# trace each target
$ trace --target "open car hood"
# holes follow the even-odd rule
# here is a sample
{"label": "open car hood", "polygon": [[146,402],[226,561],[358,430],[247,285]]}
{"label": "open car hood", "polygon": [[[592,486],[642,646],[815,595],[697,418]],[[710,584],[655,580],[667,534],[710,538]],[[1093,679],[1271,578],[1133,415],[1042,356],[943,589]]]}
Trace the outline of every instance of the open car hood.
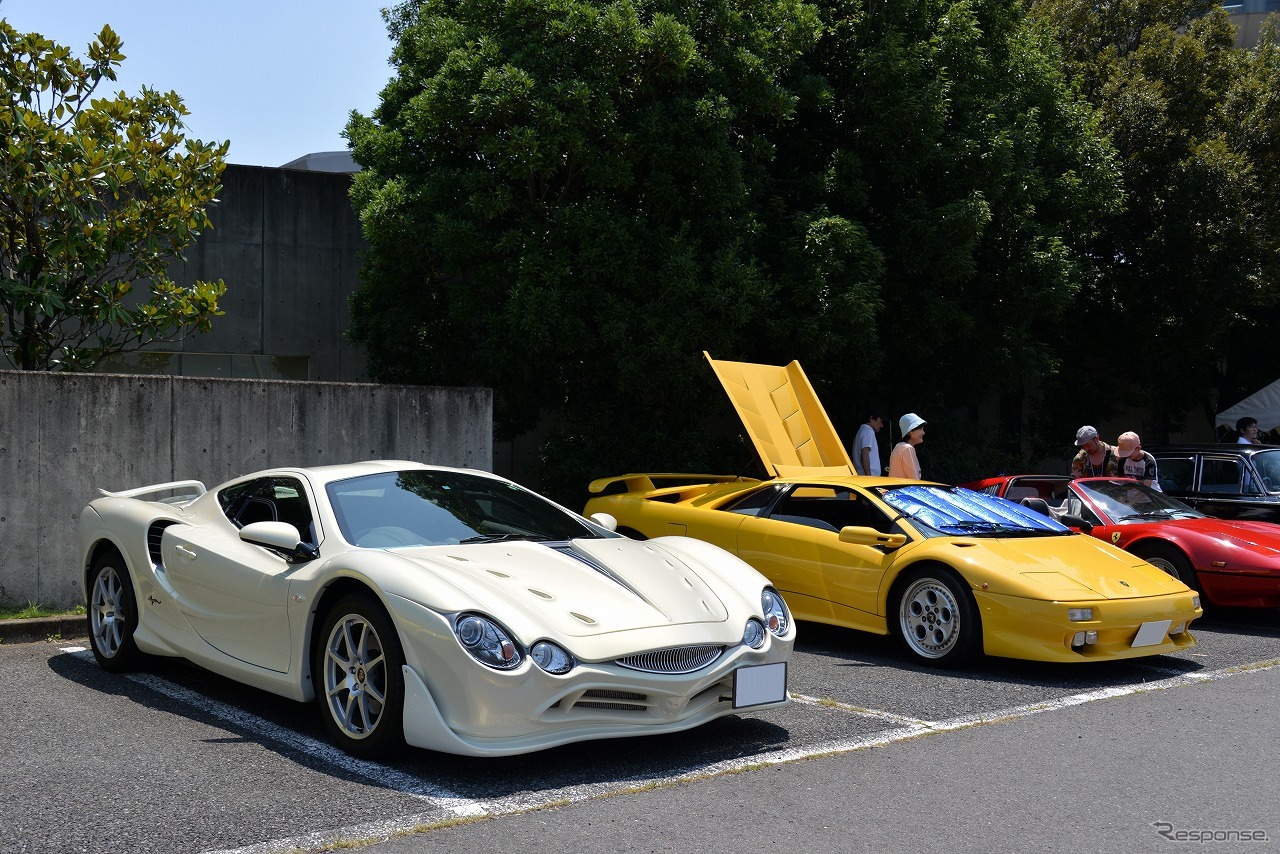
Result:
{"label": "open car hood", "polygon": [[768,472],[775,477],[855,475],[851,459],[797,360],[784,367],[715,360],[703,352],[727,393]]}
{"label": "open car hood", "polygon": [[537,616],[542,624],[567,636],[582,637],[629,630],[695,623],[723,623],[730,615],[721,597],[691,566],[657,546],[622,538],[574,540],[570,543],[510,542],[401,550],[401,554],[422,563],[457,586],[471,591],[477,601],[490,601],[497,596]]}

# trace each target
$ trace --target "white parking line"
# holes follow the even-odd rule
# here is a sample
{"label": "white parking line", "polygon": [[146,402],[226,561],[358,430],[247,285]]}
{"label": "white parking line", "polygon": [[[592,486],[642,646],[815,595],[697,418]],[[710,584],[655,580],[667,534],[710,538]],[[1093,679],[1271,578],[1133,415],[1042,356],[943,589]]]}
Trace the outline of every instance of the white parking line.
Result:
{"label": "white parking line", "polygon": [[[427,801],[434,806],[458,816],[483,815],[490,813],[486,803],[459,796],[455,793],[374,762],[355,758],[339,751],[332,744],[300,734],[294,730],[276,725],[261,718],[144,672],[122,674],[131,681],[197,709],[210,717],[277,742],[379,786]],[[90,662],[94,661],[92,653],[83,647],[64,647],[63,651]]]}
{"label": "white parking line", "polygon": [[[190,705],[242,729],[276,740],[391,790],[418,797],[454,816],[492,816],[520,812],[553,804],[577,802],[657,784],[686,782],[763,765],[775,765],[891,744],[928,735],[1016,719],[1100,700],[1174,688],[1280,667],[1280,658],[1201,673],[1182,673],[1156,681],[1097,689],[1051,700],[940,721],[928,721],[793,693],[792,700],[801,704],[819,706],[897,724],[892,728],[863,736],[774,751],[685,768],[672,773],[526,793],[518,796],[485,801],[466,799],[450,791],[386,767],[346,756],[328,743],[306,737],[156,677],[133,673],[127,677],[139,684]],[[441,821],[439,812],[428,812],[258,843],[250,846],[203,854],[270,854],[314,850],[348,842],[384,839]],[[92,661],[92,655],[82,647],[69,647],[62,650]]]}

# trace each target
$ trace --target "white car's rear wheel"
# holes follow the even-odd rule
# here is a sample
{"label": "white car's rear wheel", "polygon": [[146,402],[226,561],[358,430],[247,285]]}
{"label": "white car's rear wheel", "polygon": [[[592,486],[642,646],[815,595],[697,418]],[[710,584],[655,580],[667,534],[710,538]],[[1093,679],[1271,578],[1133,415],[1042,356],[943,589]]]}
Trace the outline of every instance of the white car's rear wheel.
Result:
{"label": "white car's rear wheel", "polygon": [[88,633],[93,653],[101,668],[111,672],[123,672],[137,667],[141,656],[133,639],[138,623],[138,614],[135,596],[128,572],[121,557],[113,551],[102,556],[95,562],[89,578]]}
{"label": "white car's rear wheel", "polygon": [[402,668],[404,657],[397,633],[383,607],[370,594],[356,593],[344,597],[330,609],[317,635],[316,665],[313,672],[319,675],[319,701],[325,726],[335,741],[348,753],[366,757],[382,755],[403,743],[403,714],[404,688]]}
{"label": "white car's rear wheel", "polygon": [[969,660],[981,646],[981,629],[975,607],[969,594],[949,573],[940,570],[923,569],[910,573],[904,580],[898,602],[897,633],[910,653],[930,665],[953,666]]}

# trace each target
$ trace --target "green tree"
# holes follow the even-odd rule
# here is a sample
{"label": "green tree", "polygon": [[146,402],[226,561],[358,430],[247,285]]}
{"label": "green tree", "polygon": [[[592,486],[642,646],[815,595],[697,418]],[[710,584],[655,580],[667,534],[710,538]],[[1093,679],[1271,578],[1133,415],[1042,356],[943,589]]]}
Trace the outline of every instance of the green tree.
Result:
{"label": "green tree", "polygon": [[[1029,25],[1019,3],[1005,0],[922,0],[901,3],[825,0],[820,7],[827,26],[818,47],[806,57],[807,78],[796,120],[784,129],[777,165],[789,171],[781,185],[794,188],[789,207],[852,224],[880,254],[883,270],[878,295],[882,307],[868,327],[845,330],[854,343],[841,354],[850,375],[849,400],[882,401],[894,412],[914,409],[941,420],[999,401],[1008,427],[996,436],[1007,452],[1017,452],[1022,431],[1024,389],[1060,370],[1063,349],[1061,329],[1077,294],[1093,273],[1081,250],[1096,235],[1096,222],[1119,209],[1122,197],[1114,150],[1060,68],[1057,46]],[[961,418],[953,418],[930,441],[933,477],[961,476],[967,451],[986,442]],[[810,367],[810,373],[839,376],[840,366],[835,362]],[[827,409],[856,410],[832,394]]]}
{"label": "green tree", "polygon": [[707,0],[695,3],[562,0],[430,0],[400,5],[387,14],[398,72],[372,116],[353,115],[346,132],[362,170],[351,191],[370,245],[353,308],[352,337],[367,346],[372,374],[387,381],[477,383],[495,387],[499,436],[525,432],[547,411],[557,418],[546,459],[563,470],[545,473],[544,487],[562,494],[617,466],[701,466],[707,441],[701,418],[725,412],[700,351],[731,357],[745,352],[739,342],[765,337],[778,286],[761,264],[759,198],[773,148],[769,133],[790,118],[796,98],[784,83],[785,72],[813,42],[819,25],[812,7],[790,0]]}
{"label": "green tree", "polygon": [[1276,110],[1280,95],[1273,30],[1250,52],[1234,49],[1235,28],[1215,0],[1122,0],[1102,5],[1082,0],[1036,0],[1033,13],[1061,42],[1066,69],[1077,79],[1119,152],[1128,204],[1122,214],[1105,222],[1090,251],[1102,273],[1082,295],[1078,313],[1076,371],[1061,378],[1059,400],[1078,401],[1086,394],[1097,412],[1122,395],[1147,405],[1153,414],[1143,435],[1156,442],[1182,426],[1187,411],[1214,412],[1211,390],[1223,383],[1222,365],[1255,360],[1257,354],[1235,354],[1241,340],[1261,333],[1269,349],[1276,313],[1278,223]]}
{"label": "green tree", "polygon": [[105,26],[80,60],[68,49],[34,33],[22,34],[0,19],[0,347],[9,363],[26,370],[89,370],[106,357],[194,331],[207,331],[225,286],[221,281],[180,287],[166,274],[169,263],[210,224],[204,209],[215,201],[227,146],[184,139],[182,118],[188,113],[178,95],[145,88],[135,97],[122,93],[94,98],[103,81],[114,81],[123,58],[121,40]]}

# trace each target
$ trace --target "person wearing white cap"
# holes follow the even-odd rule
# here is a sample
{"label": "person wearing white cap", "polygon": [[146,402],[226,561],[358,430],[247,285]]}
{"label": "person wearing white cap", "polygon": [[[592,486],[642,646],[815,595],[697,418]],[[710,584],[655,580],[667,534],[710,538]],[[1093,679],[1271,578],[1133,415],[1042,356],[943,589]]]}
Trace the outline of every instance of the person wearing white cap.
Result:
{"label": "person wearing white cap", "polygon": [[1073,478],[1101,476],[1118,476],[1118,459],[1112,447],[1100,440],[1096,428],[1086,425],[1077,430],[1076,445],[1080,449],[1073,459],[1070,468],[1070,473]]}
{"label": "person wearing white cap", "polygon": [[1135,478],[1146,485],[1159,490],[1156,459],[1142,449],[1139,435],[1133,432],[1124,432],[1118,438],[1116,452],[1119,462],[1118,472],[1119,476]]}
{"label": "person wearing white cap", "polygon": [[926,421],[914,413],[908,413],[899,418],[899,426],[903,439],[892,450],[889,463],[889,477],[921,479],[921,471],[915,447],[923,441]]}

